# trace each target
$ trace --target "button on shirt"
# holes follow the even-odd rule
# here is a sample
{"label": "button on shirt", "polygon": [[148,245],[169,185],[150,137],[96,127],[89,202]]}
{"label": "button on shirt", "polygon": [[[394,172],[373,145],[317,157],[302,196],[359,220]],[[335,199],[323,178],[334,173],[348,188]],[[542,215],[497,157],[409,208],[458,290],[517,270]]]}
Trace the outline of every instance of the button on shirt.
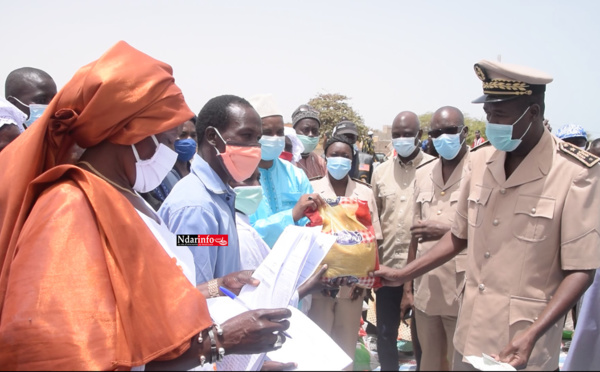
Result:
{"label": "button on shirt", "polygon": [[380,264],[399,269],[406,265],[408,250],[411,238],[410,230],[413,220],[414,198],[414,180],[416,167],[421,163],[435,159],[430,155],[419,151],[417,156],[406,164],[401,163],[398,156],[388,160],[377,167],[372,176],[372,188],[379,213],[379,218],[383,236],[383,243],[379,250]]}
{"label": "button on shirt", "polygon": [[[506,180],[504,166],[506,153],[489,147],[472,152],[470,156],[470,174],[465,179],[459,200],[452,233],[459,238],[468,239],[466,284],[454,339],[455,349],[463,355],[497,354],[517,335],[525,331],[543,311],[564,278],[564,270],[588,270],[600,267],[600,219],[597,214],[600,209],[600,167],[596,165],[589,168],[573,157],[560,150],[557,140],[546,130],[538,143]],[[559,353],[564,319],[560,319],[536,342],[528,363],[528,369],[553,370],[558,368]]]}
{"label": "button on shirt", "polygon": [[164,201],[158,212],[169,228],[175,234],[211,234],[228,235],[228,246],[190,246],[194,259],[196,270],[196,282],[199,284],[240,270],[240,257],[238,237],[236,228],[234,202],[235,204],[235,193],[229,186],[225,184],[204,159],[195,154],[191,167],[191,173],[179,181]]}
{"label": "button on shirt", "polygon": [[[423,166],[416,170],[415,183],[415,211],[414,222],[421,220],[438,221],[448,226],[452,226],[460,193],[461,180],[469,173],[466,166],[469,156],[468,151],[445,183],[442,174],[442,162],[438,159]],[[466,249],[463,252],[444,264],[415,279],[415,288],[414,301],[415,307],[430,316],[457,316],[459,307],[458,298],[464,284],[466,264]],[[424,254],[435,245],[438,240],[418,243],[417,258]]]}

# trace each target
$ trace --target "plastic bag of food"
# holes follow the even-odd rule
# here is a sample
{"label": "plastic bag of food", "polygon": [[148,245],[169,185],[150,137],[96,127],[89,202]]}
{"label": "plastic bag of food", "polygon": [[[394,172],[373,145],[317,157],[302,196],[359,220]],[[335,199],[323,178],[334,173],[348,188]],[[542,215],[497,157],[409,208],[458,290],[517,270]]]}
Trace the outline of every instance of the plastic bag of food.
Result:
{"label": "plastic bag of food", "polygon": [[335,199],[326,199],[326,204],[317,211],[307,211],[306,214],[310,221],[309,226],[323,226],[323,233],[330,234],[336,236],[336,240],[321,264],[328,264],[325,281],[329,281],[341,277],[346,277],[349,283],[354,283],[361,288],[376,288],[381,286],[379,278],[369,277],[368,273],[379,268],[377,244],[375,235],[371,220],[370,210],[367,202],[354,197],[339,197]]}

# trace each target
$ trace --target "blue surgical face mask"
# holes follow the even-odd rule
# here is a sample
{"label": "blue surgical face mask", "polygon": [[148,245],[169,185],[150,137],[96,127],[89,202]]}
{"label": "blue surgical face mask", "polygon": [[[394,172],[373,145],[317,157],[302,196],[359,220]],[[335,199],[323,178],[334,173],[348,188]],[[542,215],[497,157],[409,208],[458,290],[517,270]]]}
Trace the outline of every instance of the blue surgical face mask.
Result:
{"label": "blue surgical face mask", "polygon": [[341,180],[348,174],[351,169],[352,161],[349,159],[342,157],[327,157],[327,168],[330,175],[337,180]]}
{"label": "blue surgical face mask", "polygon": [[263,135],[258,142],[261,144],[261,159],[267,161],[271,161],[279,157],[285,146],[285,136],[267,136]]}
{"label": "blue surgical face mask", "polygon": [[523,138],[527,133],[531,126],[532,122],[530,122],[526,130],[519,139],[512,139],[514,126],[522,119],[529,109],[529,106],[522,115],[511,125],[490,123],[486,123],[486,135],[493,146],[500,151],[511,152],[515,150],[521,143]]}
{"label": "blue surgical face mask", "polygon": [[43,113],[48,106],[49,105],[35,104],[30,104],[29,106],[30,114],[28,120],[24,124],[28,127],[35,122],[38,118],[42,116]]}
{"label": "blue surgical face mask", "polygon": [[195,140],[191,138],[186,138],[188,139],[176,140],[174,143],[174,148],[178,155],[177,161],[187,162],[191,160],[196,152],[197,145]]}
{"label": "blue surgical face mask", "polygon": [[411,155],[415,151],[416,147],[415,141],[416,143],[416,137],[400,137],[398,138],[392,139],[393,146],[397,152],[400,157],[407,157]]}
{"label": "blue surgical face mask", "polygon": [[447,160],[452,160],[457,156],[461,149],[464,143],[464,139],[461,143],[460,138],[460,133],[455,134],[443,134],[436,138],[433,138],[433,144],[436,150],[440,156]]}
{"label": "blue surgical face mask", "polygon": [[258,208],[261,201],[263,197],[262,186],[240,186],[233,189],[236,194],[235,205],[235,209],[249,216],[255,213]]}
{"label": "blue surgical face mask", "polygon": [[304,135],[297,135],[298,139],[300,140],[304,147],[304,151],[301,153],[306,154],[307,154],[311,152],[315,149],[318,144],[319,140],[319,137],[312,137]]}

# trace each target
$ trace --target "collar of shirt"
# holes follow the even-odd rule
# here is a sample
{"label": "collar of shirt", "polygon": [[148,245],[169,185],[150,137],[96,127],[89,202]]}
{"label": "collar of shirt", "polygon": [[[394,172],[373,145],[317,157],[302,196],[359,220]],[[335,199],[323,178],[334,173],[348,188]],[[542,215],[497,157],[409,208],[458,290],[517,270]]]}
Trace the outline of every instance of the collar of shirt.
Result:
{"label": "collar of shirt", "polygon": [[224,193],[235,195],[235,193],[230,186],[225,184],[214,170],[210,166],[204,159],[197,154],[195,154],[191,167],[191,172],[195,174],[198,179],[203,183],[208,190],[216,194],[226,194]]}
{"label": "collar of shirt", "polygon": [[[313,187],[315,192],[322,194],[323,198],[327,198],[327,195],[333,195],[329,197],[330,198],[338,197],[337,196],[331,183],[328,174],[322,178],[314,182]],[[358,193],[354,191],[356,191],[356,182],[349,177],[345,192],[344,197],[351,197],[355,196],[358,197]]]}
{"label": "collar of shirt", "polygon": [[507,180],[504,167],[506,156],[506,152],[496,150],[491,156],[487,162],[488,168],[494,177],[497,183],[505,188],[513,187],[536,180],[548,174],[552,165],[556,145],[552,135],[545,130],[539,141],[521,162]]}
{"label": "collar of shirt", "polygon": [[264,172],[271,173],[275,171],[275,170],[282,162],[280,158],[277,158],[273,160],[273,163],[271,167],[269,168],[263,168],[259,167],[259,171],[260,173]]}
{"label": "collar of shirt", "polygon": [[416,157],[413,159],[405,163],[401,160],[400,156],[397,156],[398,163],[403,167],[413,167],[419,165],[423,159],[423,154],[421,150],[420,149]]}
{"label": "collar of shirt", "polygon": [[444,184],[443,177],[443,163],[441,159],[442,158],[438,158],[432,168],[431,175],[432,182],[436,185],[439,189],[444,190],[448,189],[458,182],[463,178],[463,169],[468,160],[470,153],[471,152],[467,151],[446,182]]}
{"label": "collar of shirt", "polygon": [[248,225],[250,225],[249,218],[247,215],[237,210],[235,211],[236,219],[241,221]]}

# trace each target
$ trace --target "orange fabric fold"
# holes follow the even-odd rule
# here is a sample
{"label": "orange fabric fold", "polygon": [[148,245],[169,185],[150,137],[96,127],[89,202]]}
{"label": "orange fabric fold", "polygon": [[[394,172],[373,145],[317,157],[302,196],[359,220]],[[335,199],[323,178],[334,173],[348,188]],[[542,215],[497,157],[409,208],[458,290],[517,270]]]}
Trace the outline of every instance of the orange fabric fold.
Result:
{"label": "orange fabric fold", "polygon": [[204,297],[188,280],[154,237],[128,200],[113,187],[94,175],[72,165],[63,165],[46,172],[31,184],[25,201],[39,194],[22,228],[12,261],[0,326],[0,365],[7,369],[86,369],[103,370],[142,365],[164,354],[174,351],[181,353],[187,349],[193,336],[212,323]]}
{"label": "orange fabric fold", "polygon": [[171,67],[142,53],[120,41],[96,61],[80,69],[51,102],[42,117],[0,153],[0,254],[0,365],[8,369],[111,369],[143,364],[160,356],[174,357],[186,350],[191,336],[211,323],[204,298],[176,267],[128,201],[117,191],[101,179],[74,166],[62,165],[69,162],[74,142],[85,149],[106,140],[119,144],[128,145],[177,126],[193,116],[174,81]]}

